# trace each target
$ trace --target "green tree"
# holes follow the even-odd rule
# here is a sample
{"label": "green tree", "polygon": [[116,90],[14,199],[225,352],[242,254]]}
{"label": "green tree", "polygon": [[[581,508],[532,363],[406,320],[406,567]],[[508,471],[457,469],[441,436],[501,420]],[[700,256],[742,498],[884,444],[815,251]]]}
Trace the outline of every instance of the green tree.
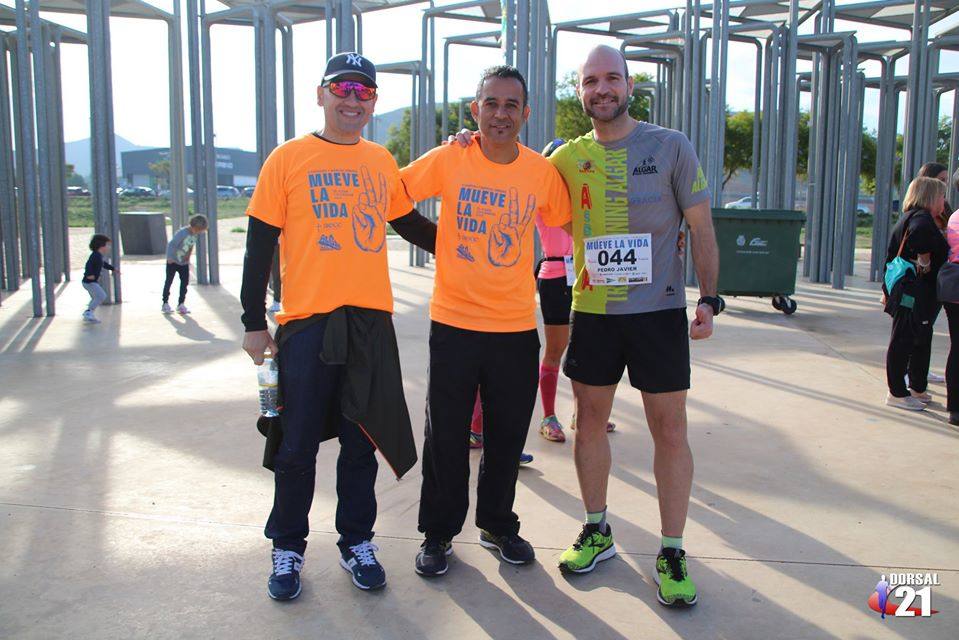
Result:
{"label": "green tree", "polygon": [[[590,119],[583,110],[581,103],[576,94],[578,79],[576,72],[568,72],[557,86],[555,136],[567,140],[577,138],[592,130],[592,125]],[[645,95],[640,95],[631,100],[628,110],[629,114],[639,120],[647,121],[649,117],[649,97]],[[633,78],[635,82],[646,82],[652,77],[647,74],[635,74]]]}
{"label": "green tree", "polygon": [[936,161],[949,167],[949,153],[951,141],[953,123],[950,118],[943,116],[939,121],[937,130],[936,149]]}
{"label": "green tree", "polygon": [[83,176],[75,172],[75,165],[69,163],[65,165],[66,181],[68,186],[77,186],[87,188],[87,183]]}
{"label": "green tree", "polygon": [[[748,110],[734,113],[727,113],[723,186],[741,170],[752,168],[753,113]],[[875,133],[862,129],[861,177],[864,185],[874,185],[875,178],[877,145]],[[808,173],[809,135],[810,114],[804,111],[799,114],[797,130],[797,146],[796,171],[799,176],[806,177]]]}
{"label": "green tree", "polygon": [[[403,113],[402,119],[399,125],[391,125],[388,131],[388,138],[385,146],[393,155],[400,167],[406,166],[410,161],[411,111],[407,108]],[[468,109],[464,109],[464,122],[461,128],[459,120],[458,105],[451,104],[448,117],[448,130],[443,135],[442,128],[442,106],[436,109],[436,128],[435,144],[439,144],[446,137],[455,133],[464,127],[475,130],[477,126]]]}
{"label": "green tree", "polygon": [[742,111],[730,114],[727,110],[726,118],[724,170],[723,186],[742,169],[751,169],[752,163],[753,130],[754,125],[752,112]]}
{"label": "green tree", "polygon": [[168,189],[170,182],[171,163],[170,163],[169,159],[164,159],[147,165],[149,169],[155,178],[157,189]]}

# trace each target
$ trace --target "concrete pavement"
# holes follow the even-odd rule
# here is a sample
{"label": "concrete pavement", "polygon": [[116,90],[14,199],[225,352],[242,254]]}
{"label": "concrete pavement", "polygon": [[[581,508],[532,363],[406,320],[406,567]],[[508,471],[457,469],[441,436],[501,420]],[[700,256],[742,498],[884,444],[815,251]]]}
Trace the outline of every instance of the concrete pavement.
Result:
{"label": "concrete pavement", "polygon": [[[944,385],[932,385],[932,410],[915,415],[886,408],[883,357],[890,323],[878,307],[876,287],[856,277],[842,293],[822,285],[801,285],[796,315],[786,318],[762,299],[730,299],[712,340],[693,344],[693,387],[689,401],[690,439],[697,465],[685,539],[702,601],[689,611],[666,610],[657,603],[651,571],[660,535],[650,441],[639,394],[622,383],[615,408],[609,514],[620,554],[591,574],[566,579],[555,566],[557,556],[577,535],[582,517],[571,444],[548,443],[536,434],[539,407],[526,445],[536,461],[520,472],[516,509],[539,560],[532,567],[509,567],[478,545],[472,519],[456,542],[448,576],[428,582],[413,573],[420,474],[418,467],[398,483],[383,463],[377,485],[380,508],[376,539],[390,582],[382,593],[360,593],[337,563],[333,522],[335,442],[321,446],[302,597],[288,604],[268,600],[269,545],[261,530],[272,501],[272,477],[260,465],[263,441],[256,430],[255,370],[239,348],[240,248],[224,252],[221,287],[190,287],[188,317],[160,315],[161,259],[124,263],[125,304],[101,308],[102,325],[88,326],[79,321],[87,297],[77,277],[61,289],[55,319],[30,318],[29,285],[4,300],[0,312],[0,524],[0,637],[5,638],[703,638],[955,638],[959,601],[958,432],[946,423]],[[421,447],[431,269],[411,269],[399,244],[390,254],[407,399]],[[936,571],[942,584],[932,589],[932,619],[882,619],[865,605],[881,572]],[[943,318],[935,336],[933,370],[942,373],[948,345]],[[557,399],[560,419],[567,424],[573,405],[565,377]]]}

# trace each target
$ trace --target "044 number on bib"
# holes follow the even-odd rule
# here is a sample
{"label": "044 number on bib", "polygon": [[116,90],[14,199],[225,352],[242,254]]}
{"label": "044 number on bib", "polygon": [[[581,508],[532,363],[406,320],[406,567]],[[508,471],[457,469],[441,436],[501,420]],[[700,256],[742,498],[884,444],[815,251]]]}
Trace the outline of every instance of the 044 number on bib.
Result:
{"label": "044 number on bib", "polygon": [[586,267],[591,285],[629,285],[650,284],[652,280],[652,243],[651,234],[630,234],[608,235],[584,239],[584,248]]}

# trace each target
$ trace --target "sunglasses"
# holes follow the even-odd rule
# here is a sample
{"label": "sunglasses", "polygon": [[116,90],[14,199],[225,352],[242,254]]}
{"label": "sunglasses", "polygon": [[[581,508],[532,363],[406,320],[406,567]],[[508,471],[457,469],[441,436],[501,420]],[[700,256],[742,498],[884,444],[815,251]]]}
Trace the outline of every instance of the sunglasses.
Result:
{"label": "sunglasses", "polygon": [[353,93],[359,101],[368,101],[373,100],[376,96],[377,92],[377,88],[367,86],[359,82],[351,81],[333,81],[326,85],[332,94],[343,99],[349,97],[350,93]]}

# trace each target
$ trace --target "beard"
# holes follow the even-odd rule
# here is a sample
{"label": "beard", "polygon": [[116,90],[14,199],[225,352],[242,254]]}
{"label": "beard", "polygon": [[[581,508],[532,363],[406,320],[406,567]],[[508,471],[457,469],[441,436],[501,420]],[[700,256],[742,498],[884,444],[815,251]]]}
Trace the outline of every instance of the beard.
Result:
{"label": "beard", "polygon": [[624,99],[622,102],[618,103],[614,112],[608,116],[600,116],[595,112],[584,104],[583,107],[586,114],[588,116],[592,119],[602,122],[610,122],[618,118],[628,110],[628,101]]}

